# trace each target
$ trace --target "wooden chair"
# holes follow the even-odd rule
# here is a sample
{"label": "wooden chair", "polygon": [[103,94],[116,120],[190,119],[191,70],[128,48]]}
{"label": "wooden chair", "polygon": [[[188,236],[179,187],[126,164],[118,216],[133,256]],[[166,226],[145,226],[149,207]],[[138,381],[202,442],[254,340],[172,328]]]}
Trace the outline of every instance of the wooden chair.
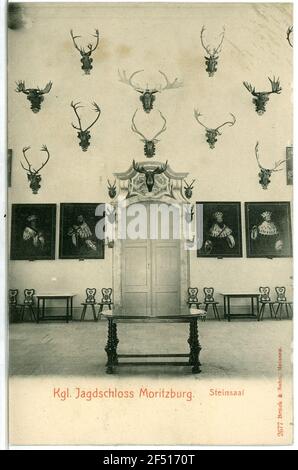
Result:
{"label": "wooden chair", "polygon": [[82,322],[85,318],[85,316],[87,309],[87,307],[90,306],[92,310],[93,314],[93,317],[94,321],[98,321],[98,317],[97,317],[95,308],[96,302],[95,296],[96,294],[96,289],[94,288],[86,288],[86,297],[85,302],[84,302],[80,304],[84,306],[83,307],[81,315],[81,320]]}
{"label": "wooden chair", "polygon": [[188,296],[187,303],[189,308],[191,308],[194,304],[198,310],[199,309],[201,304],[198,299],[198,288],[196,287],[189,287],[188,290]]}
{"label": "wooden chair", "polygon": [[206,313],[208,313],[208,308],[210,304],[212,306],[215,319],[219,320],[220,322],[220,318],[217,306],[219,303],[214,300],[214,288],[212,287],[204,287],[203,290],[205,297],[203,303],[205,306]]}
{"label": "wooden chair", "polygon": [[9,289],[8,296],[9,316],[9,322],[16,322],[18,319],[18,304],[17,300],[18,296],[18,289]]}
{"label": "wooden chair", "polygon": [[112,309],[113,302],[112,299],[112,292],[113,292],[112,288],[103,288],[101,289],[102,297],[101,302],[98,303],[99,307],[100,306],[98,314],[100,314],[105,306],[110,310]]}
{"label": "wooden chair", "polygon": [[260,322],[263,318],[264,313],[266,305],[268,305],[269,306],[270,316],[272,319],[275,315],[274,305],[276,303],[270,299],[270,288],[268,287],[259,287],[260,296],[259,297],[259,302],[261,305],[259,312],[259,316],[258,319]]}
{"label": "wooden chair", "polygon": [[279,312],[279,319],[281,320],[282,315],[283,311],[283,307],[285,307],[287,318],[291,318],[289,316],[289,308],[293,316],[293,312],[292,307],[293,302],[289,301],[288,302],[285,293],[286,295],[286,288],[284,287],[275,287],[275,289],[277,296],[276,302],[277,306],[275,312],[275,318],[277,318]]}
{"label": "wooden chair", "polygon": [[20,310],[20,315],[21,321],[24,321],[26,310],[28,310],[30,314],[30,317],[32,321],[36,321],[36,315],[33,307],[34,305],[34,298],[35,290],[33,289],[25,289],[24,292],[24,300],[22,304],[20,304],[21,309]]}

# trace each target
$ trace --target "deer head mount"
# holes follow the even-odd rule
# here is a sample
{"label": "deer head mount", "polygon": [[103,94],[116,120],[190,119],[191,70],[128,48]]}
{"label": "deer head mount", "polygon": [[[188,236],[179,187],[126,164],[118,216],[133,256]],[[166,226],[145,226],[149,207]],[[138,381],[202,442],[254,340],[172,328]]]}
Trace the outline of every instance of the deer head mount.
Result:
{"label": "deer head mount", "polygon": [[293,47],[293,41],[292,43],[293,33],[293,26],[289,27],[287,31],[287,35],[286,37],[288,42],[291,47]]}
{"label": "deer head mount", "polygon": [[147,185],[148,192],[152,192],[152,190],[154,186],[154,178],[156,174],[161,174],[165,172],[167,168],[167,162],[158,167],[157,167],[152,170],[148,170],[142,166],[137,163],[133,159],[133,167],[136,172],[140,173],[145,175],[146,187]]}
{"label": "deer head mount", "polygon": [[50,156],[50,154],[46,146],[47,145],[43,145],[41,149],[42,152],[46,152],[47,156],[46,161],[36,170],[33,168],[28,159],[26,156],[26,152],[31,148],[30,146],[26,147],[23,148],[23,154],[25,159],[27,163],[27,168],[24,166],[22,162],[20,162],[22,167],[27,173],[27,177],[30,184],[29,184],[31,189],[32,189],[33,194],[37,194],[39,189],[40,189],[41,176],[39,173],[44,166],[48,163]]}
{"label": "deer head mount", "polygon": [[48,82],[44,89],[36,88],[30,88],[26,89],[25,82],[23,81],[19,81],[15,83],[17,84],[16,92],[21,92],[27,95],[27,99],[30,101],[31,105],[31,110],[35,113],[39,112],[41,108],[41,104],[44,100],[44,94],[49,93],[52,87],[52,81]]}
{"label": "deer head mount", "polygon": [[79,139],[79,144],[81,147],[83,151],[87,151],[88,147],[89,147],[90,143],[91,136],[89,130],[97,121],[100,117],[101,111],[98,105],[94,102],[92,103],[94,107],[94,111],[98,114],[97,115],[95,119],[88,127],[84,129],[82,128],[81,119],[78,114],[77,110],[83,107],[84,106],[80,106],[80,102],[76,103],[71,102],[71,107],[72,107],[74,111],[78,121],[79,127],[75,126],[72,122],[72,127],[78,131],[77,135]]}
{"label": "deer head mount", "polygon": [[255,91],[255,87],[251,87],[253,86],[247,82],[243,82],[243,84],[246,88],[253,96],[254,97],[252,101],[255,105],[256,109],[256,111],[259,115],[263,115],[266,110],[266,104],[269,99],[269,95],[272,94],[280,94],[281,90],[279,79],[275,80],[275,77],[271,80],[268,76],[268,78],[271,84],[271,91],[267,92],[257,92]]}
{"label": "deer head mount", "polygon": [[121,82],[130,86],[139,93],[141,94],[140,99],[142,103],[144,111],[148,114],[153,108],[153,104],[155,100],[155,94],[163,91],[169,89],[173,89],[178,88],[183,86],[183,83],[178,80],[176,77],[173,82],[170,82],[167,77],[166,74],[161,71],[158,72],[164,77],[166,83],[164,86],[160,85],[159,87],[151,88],[151,89],[147,87],[143,88],[139,85],[132,82],[133,77],[137,74],[144,71],[143,70],[139,70],[132,73],[128,79],[127,75],[125,70],[121,73],[118,69],[119,78]]}
{"label": "deer head mount", "polygon": [[141,140],[144,144],[144,153],[147,158],[151,158],[154,157],[156,148],[155,144],[159,141],[157,137],[166,130],[166,120],[162,113],[159,111],[161,117],[163,121],[163,126],[160,131],[156,133],[152,139],[147,139],[137,128],[134,120],[137,112],[137,109],[134,114],[132,119],[132,123],[131,127],[132,131],[141,136]]}
{"label": "deer head mount", "polygon": [[194,185],[195,180],[195,178],[189,185],[185,179],[184,182],[185,184],[184,189],[184,193],[186,198],[189,199],[192,197],[193,183]]}
{"label": "deer head mount", "polygon": [[221,34],[221,38],[220,42],[218,46],[212,49],[211,49],[210,45],[205,45],[203,35],[204,37],[205,26],[202,27],[200,38],[201,36],[201,42],[202,46],[208,55],[205,58],[206,72],[208,72],[209,77],[212,77],[217,70],[217,66],[219,57],[219,55],[218,55],[221,50],[224,38],[225,33],[225,29],[223,27],[223,31]]}
{"label": "deer head mount", "polygon": [[269,169],[264,168],[260,163],[259,155],[258,151],[259,147],[259,143],[257,141],[255,148],[255,153],[258,165],[260,169],[260,170],[259,174],[258,172],[259,182],[263,189],[267,189],[270,182],[270,178],[272,173],[277,171],[281,171],[283,169],[278,167],[283,164],[286,160],[280,160],[276,162],[275,161],[275,166],[273,168]]}
{"label": "deer head mount", "polygon": [[117,192],[116,189],[116,179],[112,185],[109,180],[107,180],[108,182],[108,193],[110,198],[113,199],[115,198]]}
{"label": "deer head mount", "polygon": [[80,60],[82,64],[81,69],[86,73],[84,74],[89,74],[93,67],[92,65],[93,59],[91,58],[91,54],[97,49],[99,42],[99,32],[96,28],[95,33],[95,34],[91,35],[96,38],[96,42],[94,46],[90,43],[87,46],[87,50],[86,50],[82,47],[78,46],[76,42],[76,39],[82,37],[80,36],[75,36],[74,37],[72,29],[70,32],[75,48],[80,52],[81,58]]}
{"label": "deer head mount", "polygon": [[194,217],[194,205],[190,205],[188,203],[185,209],[185,220],[188,224],[192,222]]}
{"label": "deer head mount", "polygon": [[231,113],[229,114],[231,115],[233,120],[231,121],[227,121],[222,124],[216,128],[214,129],[209,128],[202,123],[199,119],[199,117],[203,115],[201,114],[200,114],[198,110],[194,110],[194,114],[195,118],[199,124],[205,128],[206,132],[206,139],[208,143],[210,148],[213,149],[215,146],[216,141],[217,143],[217,136],[222,134],[219,131],[219,129],[226,125],[232,126],[235,124],[236,120],[235,116]]}

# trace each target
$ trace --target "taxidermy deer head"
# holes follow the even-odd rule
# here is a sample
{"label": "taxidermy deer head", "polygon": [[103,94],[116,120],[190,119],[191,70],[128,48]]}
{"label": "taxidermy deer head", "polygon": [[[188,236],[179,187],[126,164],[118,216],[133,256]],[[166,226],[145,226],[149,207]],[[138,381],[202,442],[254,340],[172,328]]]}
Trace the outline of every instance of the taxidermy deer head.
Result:
{"label": "taxidermy deer head", "polygon": [[277,171],[281,171],[283,169],[281,168],[279,169],[278,167],[283,164],[286,160],[280,160],[276,162],[275,161],[275,166],[271,169],[267,169],[263,167],[260,163],[259,155],[258,152],[259,144],[258,141],[255,147],[255,153],[258,165],[260,169],[260,170],[259,174],[258,172],[259,182],[263,189],[267,189],[270,182],[270,178],[272,173]]}
{"label": "taxidermy deer head", "polygon": [[217,143],[217,136],[222,134],[219,131],[219,129],[226,125],[232,126],[235,124],[236,120],[235,116],[231,113],[229,114],[232,116],[233,120],[231,121],[227,121],[222,124],[216,128],[214,129],[209,128],[202,123],[199,119],[200,116],[202,116],[199,112],[198,110],[194,110],[194,116],[198,123],[206,129],[206,139],[208,143],[210,148],[213,149],[215,146],[216,141]]}
{"label": "taxidermy deer head", "polygon": [[139,87],[141,86],[137,84],[133,84],[132,80],[135,75],[143,71],[144,70],[139,70],[131,74],[132,75],[128,78],[124,70],[121,74],[118,69],[119,78],[121,82],[130,86],[139,93],[141,94],[140,99],[142,103],[144,111],[148,114],[153,108],[153,104],[155,100],[155,94],[163,91],[167,89],[173,89],[178,88],[183,86],[183,83],[178,81],[178,77],[172,82],[170,82],[165,74],[161,71],[158,72],[164,77],[166,82],[164,86],[161,85],[157,88],[148,89],[148,85],[146,88]]}
{"label": "taxidermy deer head", "polygon": [[154,188],[154,178],[156,174],[160,174],[164,173],[167,168],[167,162],[159,167],[156,167],[156,168],[152,170],[148,170],[143,167],[145,166],[141,166],[133,160],[133,167],[136,172],[140,173],[145,175],[145,179],[147,187],[149,192],[152,192],[153,186]]}
{"label": "taxidermy deer head", "polygon": [[75,36],[74,37],[72,29],[70,32],[75,48],[80,52],[81,58],[80,60],[82,64],[81,68],[84,70],[85,74],[89,74],[93,67],[92,65],[93,59],[91,58],[91,54],[97,49],[99,42],[99,32],[96,28],[94,36],[96,39],[96,42],[94,46],[90,43],[87,46],[87,51],[83,48],[78,46],[75,41],[76,39],[82,37],[80,36]]}
{"label": "taxidermy deer head", "polygon": [[205,26],[203,26],[201,32],[201,42],[202,46],[206,52],[208,56],[205,56],[206,71],[208,72],[209,77],[212,77],[217,70],[217,65],[219,57],[218,53],[222,50],[221,49],[223,42],[225,33],[225,29],[223,27],[223,31],[221,34],[222,37],[218,46],[212,50],[209,45],[207,47],[204,43],[204,39],[203,37],[205,29]]}
{"label": "taxidermy deer head", "polygon": [[195,178],[189,185],[185,179],[184,182],[185,184],[184,189],[185,197],[188,199],[190,199],[192,196],[193,185],[195,181]]}
{"label": "taxidermy deer head", "polygon": [[32,189],[33,194],[37,194],[39,189],[40,189],[41,176],[39,173],[41,170],[47,163],[49,161],[50,155],[46,145],[43,145],[41,149],[42,152],[46,152],[47,156],[46,160],[41,166],[41,167],[36,170],[33,168],[26,156],[26,152],[31,148],[29,146],[23,148],[23,154],[25,159],[27,163],[27,168],[24,166],[22,162],[20,162],[22,167],[27,173],[27,177],[30,184],[30,188]]}
{"label": "taxidermy deer head", "polygon": [[274,77],[272,81],[268,76],[268,78],[271,84],[271,91],[267,92],[257,92],[255,91],[255,87],[251,87],[253,86],[247,82],[243,82],[243,84],[246,88],[253,96],[254,97],[252,101],[255,105],[256,109],[256,112],[260,115],[264,114],[267,101],[269,100],[269,95],[273,93],[278,94],[280,94],[281,90],[279,79],[275,80],[275,78]]}
{"label": "taxidermy deer head", "polygon": [[93,101],[94,110],[97,114],[97,115],[94,121],[85,129],[82,128],[81,119],[78,114],[77,110],[83,107],[84,106],[80,106],[80,102],[76,103],[71,102],[71,107],[72,107],[74,111],[78,121],[79,127],[76,126],[72,123],[73,128],[77,130],[79,130],[78,131],[77,135],[80,141],[79,144],[81,147],[83,151],[87,151],[88,147],[89,147],[90,143],[91,136],[89,130],[97,121],[100,117],[101,111],[98,105],[94,102]]}
{"label": "taxidermy deer head", "polygon": [[166,130],[166,120],[160,111],[160,115],[163,120],[164,121],[163,126],[160,131],[156,133],[152,139],[147,139],[137,128],[134,119],[136,115],[137,111],[137,109],[134,114],[132,119],[132,123],[131,127],[132,131],[136,133],[141,136],[141,141],[144,142],[144,153],[147,158],[152,158],[155,154],[156,147],[155,144],[159,141],[157,137]]}
{"label": "taxidermy deer head", "polygon": [[293,26],[292,26],[288,28],[287,32],[287,36],[286,36],[290,46],[293,47],[293,43],[291,38],[293,37]]}
{"label": "taxidermy deer head", "polygon": [[107,180],[108,182],[108,193],[111,199],[115,198],[117,192],[116,189],[116,179],[112,185],[111,184],[109,180]]}
{"label": "taxidermy deer head", "polygon": [[27,99],[30,101],[31,105],[31,110],[35,113],[39,112],[41,108],[41,104],[44,100],[44,94],[49,93],[52,87],[52,81],[48,82],[44,89],[36,88],[30,88],[26,89],[24,81],[20,81],[16,82],[16,86],[17,84],[16,92],[21,92],[27,95]]}

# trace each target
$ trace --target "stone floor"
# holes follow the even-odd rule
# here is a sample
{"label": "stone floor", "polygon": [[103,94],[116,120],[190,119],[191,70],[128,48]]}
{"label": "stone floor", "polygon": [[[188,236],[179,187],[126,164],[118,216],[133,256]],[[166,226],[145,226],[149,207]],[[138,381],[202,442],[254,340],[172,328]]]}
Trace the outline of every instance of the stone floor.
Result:
{"label": "stone floor", "polygon": [[[99,376],[105,374],[106,355],[104,349],[106,342],[107,321],[103,320],[98,322],[45,323],[41,324],[28,323],[10,324],[10,336],[9,371],[10,375],[25,376]],[[202,373],[199,378],[229,377],[268,378],[276,375],[278,349],[282,347],[283,361],[283,374],[291,374],[292,334],[292,322],[288,320],[265,320],[261,322],[249,320],[234,320],[229,323],[225,321],[208,321],[199,323],[200,340],[202,348],[200,359],[202,364]],[[180,324],[129,324],[120,324],[118,328],[119,343],[118,352],[147,353],[188,352],[187,338],[188,334],[188,325]],[[174,376],[190,374],[190,369],[186,367],[161,366],[147,367],[138,366],[118,368],[118,375]]]}

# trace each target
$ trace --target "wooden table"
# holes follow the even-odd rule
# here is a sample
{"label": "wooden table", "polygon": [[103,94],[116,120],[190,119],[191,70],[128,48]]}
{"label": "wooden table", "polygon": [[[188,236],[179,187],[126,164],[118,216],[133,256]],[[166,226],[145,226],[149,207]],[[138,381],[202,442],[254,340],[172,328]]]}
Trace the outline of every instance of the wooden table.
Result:
{"label": "wooden table", "polygon": [[[40,293],[42,294],[36,294],[37,302],[37,324],[39,321],[56,320],[64,320],[68,323],[69,320],[72,320],[73,314],[73,297],[77,294],[71,293],[44,293],[46,294]],[[66,306],[65,315],[50,315],[46,316],[45,313],[46,300],[62,300],[66,300]],[[41,308],[40,306],[41,303]]]}
{"label": "wooden table", "polygon": [[[151,366],[155,365],[180,366],[191,366],[193,375],[201,372],[200,367],[199,356],[201,348],[198,336],[198,327],[197,323],[200,315],[196,314],[164,316],[138,316],[116,315],[106,313],[101,315],[108,320],[108,334],[107,343],[105,349],[107,355],[106,374],[113,374],[115,366]],[[117,334],[117,324],[122,323],[132,324],[139,323],[143,324],[148,323],[189,323],[189,335],[188,340],[190,351],[189,353],[181,354],[172,353],[170,354],[117,354],[117,348],[119,341]],[[151,362],[119,362],[119,358],[188,358],[188,361],[170,362],[171,361]]]}
{"label": "wooden table", "polygon": [[[224,318],[228,318],[229,323],[232,317],[237,318],[250,318],[259,319],[259,299],[260,293],[242,292],[230,292],[228,293],[221,293],[224,299]],[[231,314],[230,300],[234,298],[249,298],[251,301],[251,313],[247,314],[235,313]],[[256,306],[257,316],[255,313],[255,300],[256,302]]]}

